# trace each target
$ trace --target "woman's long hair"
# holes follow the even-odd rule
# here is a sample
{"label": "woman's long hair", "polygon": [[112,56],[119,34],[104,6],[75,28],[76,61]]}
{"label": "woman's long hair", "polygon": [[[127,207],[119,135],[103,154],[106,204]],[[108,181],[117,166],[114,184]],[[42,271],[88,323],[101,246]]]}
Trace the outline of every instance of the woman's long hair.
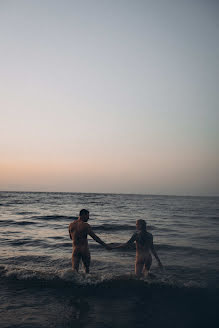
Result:
{"label": "woman's long hair", "polygon": [[141,243],[139,244],[144,244],[146,242],[147,238],[146,222],[145,220],[141,219],[137,220],[137,221],[140,225],[140,232],[138,234],[138,241]]}
{"label": "woman's long hair", "polygon": [[146,221],[142,219],[137,220],[138,223],[140,223],[141,231],[146,231]]}

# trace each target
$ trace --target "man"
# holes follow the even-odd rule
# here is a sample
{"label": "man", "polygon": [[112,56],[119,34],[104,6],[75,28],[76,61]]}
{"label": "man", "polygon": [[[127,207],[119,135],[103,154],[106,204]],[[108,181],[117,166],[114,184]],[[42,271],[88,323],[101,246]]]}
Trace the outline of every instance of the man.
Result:
{"label": "man", "polygon": [[124,244],[122,244],[114,248],[122,248],[130,245],[136,242],[136,256],[135,269],[135,273],[137,277],[141,277],[142,273],[148,274],[149,271],[152,263],[152,258],[151,253],[154,255],[161,269],[163,269],[162,263],[161,262],[155,250],[153,242],[153,235],[147,231],[146,223],[144,220],[140,219],[136,221],[136,227],[137,231],[136,231],[128,242]]}
{"label": "man", "polygon": [[79,218],[75,221],[69,224],[69,233],[70,239],[72,239],[73,250],[72,255],[72,267],[74,271],[78,272],[79,268],[79,265],[81,258],[84,265],[86,274],[87,273],[89,273],[90,261],[90,254],[88,244],[87,235],[89,235],[97,242],[103,246],[107,249],[112,249],[104,243],[99,237],[95,235],[90,226],[87,222],[89,219],[89,211],[85,209],[82,209],[79,214]]}

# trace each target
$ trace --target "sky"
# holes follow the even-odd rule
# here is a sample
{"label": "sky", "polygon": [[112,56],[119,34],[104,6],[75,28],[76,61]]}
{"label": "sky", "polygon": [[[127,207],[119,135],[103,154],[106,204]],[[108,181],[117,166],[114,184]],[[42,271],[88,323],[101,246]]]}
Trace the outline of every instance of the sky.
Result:
{"label": "sky", "polygon": [[68,1],[44,0],[0,0],[0,153],[0,191],[11,191],[101,192],[184,195],[219,195],[219,89],[219,55],[218,34],[219,2],[211,0],[107,0]]}

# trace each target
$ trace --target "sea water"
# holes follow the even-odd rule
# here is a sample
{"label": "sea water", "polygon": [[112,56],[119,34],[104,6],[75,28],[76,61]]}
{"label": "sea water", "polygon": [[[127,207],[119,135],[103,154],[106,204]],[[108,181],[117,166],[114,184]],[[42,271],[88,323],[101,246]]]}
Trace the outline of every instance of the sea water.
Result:
{"label": "sea water", "polygon": [[[192,197],[141,195],[109,194],[0,192],[0,280],[1,284],[0,313],[0,327],[144,327],[148,324],[152,327],[168,326],[175,327],[185,327],[216,326],[218,322],[217,315],[219,275],[219,197]],[[153,234],[155,247],[165,269],[162,273],[154,258],[151,270],[151,276],[137,280],[134,274],[135,249],[120,249],[108,251],[88,236],[91,255],[90,274],[84,275],[82,265],[79,274],[73,273],[71,267],[72,242],[69,237],[68,230],[69,223],[76,219],[81,208],[89,209],[90,215],[89,223],[95,232],[105,243],[116,245],[128,241],[135,231],[135,223],[137,219],[146,219],[148,230]]]}

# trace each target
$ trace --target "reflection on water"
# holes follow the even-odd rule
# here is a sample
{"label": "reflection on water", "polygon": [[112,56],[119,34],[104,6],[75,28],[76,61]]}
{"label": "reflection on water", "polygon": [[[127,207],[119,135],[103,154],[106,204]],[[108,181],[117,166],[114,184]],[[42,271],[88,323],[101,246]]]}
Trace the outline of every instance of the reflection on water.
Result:
{"label": "reflection on water", "polygon": [[[203,291],[189,290],[191,291],[157,289],[149,290],[145,293],[138,289],[136,294],[122,288],[98,290],[92,296],[83,290],[80,296],[80,291],[76,291],[69,289],[56,290],[46,288],[32,287],[28,289],[21,285],[16,287],[16,291],[11,287],[3,287],[2,296],[0,303],[1,307],[1,327],[13,327],[16,319],[16,327],[113,327],[131,327],[144,327],[148,325],[151,327],[161,327],[165,322],[165,327],[191,327],[191,328],[208,326],[212,324],[216,324],[216,309],[218,298],[215,294],[208,294]],[[201,297],[203,301],[200,304],[199,300]]]}
{"label": "reflection on water", "polygon": [[[108,327],[162,327],[213,327],[218,299],[217,287],[219,283],[218,242],[218,198],[183,197],[130,195],[43,193],[0,193],[1,210],[0,215],[0,272],[1,294],[0,302],[1,314],[1,327]],[[75,276],[71,269],[71,257],[72,247],[68,232],[68,225],[77,215],[80,209],[85,207],[90,210],[91,218],[90,223],[97,234],[107,243],[119,243],[127,241],[135,230],[135,221],[139,218],[146,218],[149,230],[154,236],[154,240],[160,257],[165,267],[165,273],[160,272],[154,260],[152,267],[154,280],[139,281],[133,278],[135,255],[135,249],[107,251],[89,238],[91,254],[91,274],[86,277],[82,274]]]}

